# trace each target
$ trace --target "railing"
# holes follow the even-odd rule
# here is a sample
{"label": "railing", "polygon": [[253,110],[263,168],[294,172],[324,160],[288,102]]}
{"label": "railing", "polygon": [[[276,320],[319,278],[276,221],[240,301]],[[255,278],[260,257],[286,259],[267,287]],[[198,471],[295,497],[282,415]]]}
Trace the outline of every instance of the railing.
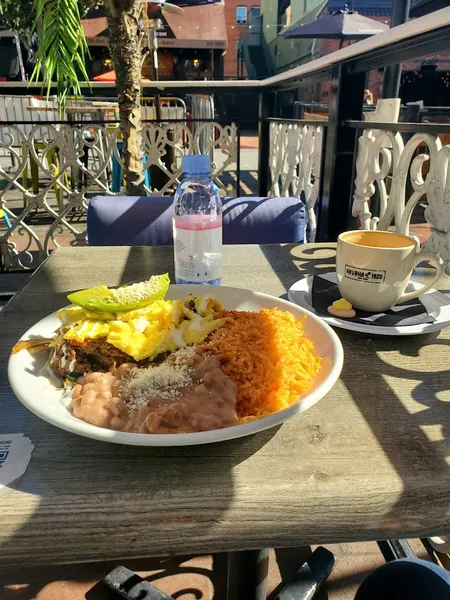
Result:
{"label": "railing", "polygon": [[[0,124],[0,147],[11,160],[10,165],[0,167],[4,183],[0,198],[4,221],[0,225],[0,246],[2,265],[5,270],[35,268],[58,243],[58,238],[77,245],[86,243],[86,212],[89,199],[94,195],[122,195],[122,144],[120,127],[113,123],[96,123],[91,121],[83,123],[33,125],[27,136],[24,132],[25,124]],[[213,121],[196,123],[195,132],[191,121],[175,121],[168,123],[146,123],[143,128],[143,159],[146,176],[145,190],[148,196],[159,196],[173,193],[182,172],[182,155],[197,153],[213,155],[212,177],[224,194],[230,193],[223,180],[227,171],[238,166],[238,138],[236,125],[225,126]]]}
{"label": "railing", "polygon": [[284,120],[269,118],[270,127],[269,176],[270,185],[268,195],[274,197],[282,197],[291,196],[301,198],[305,205],[306,224],[309,231],[308,237],[309,241],[315,241],[317,229],[316,206],[320,191],[322,156],[324,145],[324,133],[328,124],[319,125],[315,122],[295,120]]}
{"label": "railing", "polygon": [[[429,162],[427,185],[415,190],[414,200],[417,204],[419,191],[429,195],[429,185],[438,173],[444,187],[444,200],[450,195],[448,178],[444,177],[448,147],[440,148],[439,134],[447,133],[448,126],[435,124],[425,142],[430,150],[430,160],[420,151],[417,159],[411,148],[416,143],[404,139],[402,148],[398,145],[398,134],[389,134],[387,129],[405,134],[425,129],[418,123],[367,123],[363,121],[363,96],[367,71],[450,50],[450,9],[444,9],[350,46],[289,71],[261,81],[163,82],[145,87],[145,94],[157,97],[200,93],[213,94],[219,99],[251,92],[259,95],[258,164],[253,167],[257,173],[258,189],[254,187],[248,191],[261,195],[294,195],[302,198],[307,206],[310,234],[320,240],[334,240],[351,222],[352,207],[365,226],[373,226],[389,202],[387,198],[391,181],[395,181],[395,189],[407,184],[406,172],[411,172],[417,188],[425,173],[425,165]],[[3,269],[34,268],[65,233],[71,236],[71,243],[86,243],[84,215],[89,198],[95,193],[112,194],[121,192],[113,187],[112,170],[121,166],[119,129],[92,122],[83,124],[54,123],[51,127],[51,135],[44,138],[38,127],[25,137],[17,123],[0,123],[0,139],[13,163],[8,169],[0,158],[0,176],[3,180],[0,203],[12,226],[0,219],[0,244]],[[246,167],[241,168],[240,126],[231,120],[205,123],[193,135],[187,122],[153,122],[144,128],[146,167],[150,174],[147,186],[147,194],[171,193],[179,177],[181,154],[205,150],[199,146],[199,131],[205,133],[215,157],[220,154],[222,162],[216,161],[214,176],[225,194],[232,192],[223,179],[233,168],[235,194],[240,194],[240,179]],[[281,119],[282,105],[293,106],[296,90],[325,81],[330,85],[328,122]],[[28,165],[35,169],[35,161],[43,181],[33,190],[25,183]],[[365,216],[377,185],[381,213]],[[357,154],[358,138],[364,140],[364,153],[370,145],[369,157],[363,161],[361,151]],[[0,90],[24,90],[19,83],[1,83]],[[93,90],[104,94],[109,84],[96,83]],[[395,173],[399,165],[405,166],[411,153],[411,160],[402,176]],[[446,229],[435,227],[448,243]],[[30,244],[17,245],[18,239],[26,237]],[[46,219],[42,232],[36,229]]]}

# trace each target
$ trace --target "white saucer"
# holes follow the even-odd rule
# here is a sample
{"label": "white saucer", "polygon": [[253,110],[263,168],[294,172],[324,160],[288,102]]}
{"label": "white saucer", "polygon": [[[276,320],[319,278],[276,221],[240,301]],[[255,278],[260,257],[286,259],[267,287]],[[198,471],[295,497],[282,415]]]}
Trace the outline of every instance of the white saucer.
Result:
{"label": "white saucer", "polygon": [[[331,326],[354,331],[379,335],[418,335],[438,331],[450,326],[450,298],[438,291],[432,288],[418,298],[426,308],[429,315],[436,319],[433,323],[401,326],[378,326],[356,322],[332,316],[316,315]],[[289,289],[288,296],[290,301],[317,314],[313,307],[311,298],[313,277],[311,276],[298,281]],[[319,275],[331,282],[336,283],[336,272],[332,272]],[[411,289],[418,289],[423,286],[414,282],[410,282]]]}

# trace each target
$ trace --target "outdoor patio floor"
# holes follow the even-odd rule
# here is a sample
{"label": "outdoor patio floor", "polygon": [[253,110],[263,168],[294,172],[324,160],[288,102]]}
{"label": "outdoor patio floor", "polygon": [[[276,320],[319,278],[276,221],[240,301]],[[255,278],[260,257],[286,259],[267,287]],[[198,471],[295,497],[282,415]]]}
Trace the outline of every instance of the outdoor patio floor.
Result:
{"label": "outdoor patio floor", "polygon": [[[108,594],[102,584],[98,584],[99,580],[117,565],[112,563],[99,563],[80,566],[66,566],[26,569],[20,569],[16,577],[3,578],[3,583],[0,588],[0,600],[33,600],[106,600]],[[224,555],[218,555],[215,561],[215,572],[211,571],[213,562],[211,556],[186,557],[179,559],[143,559],[124,562],[125,566],[137,572],[165,592],[178,600],[225,600],[226,573],[225,569],[226,561]],[[352,600],[362,580],[372,571],[384,563],[383,557],[375,542],[347,544],[332,544],[325,546],[336,555],[336,565],[332,574],[323,589],[317,600]],[[274,599],[276,595],[276,589],[280,581],[280,568],[286,578],[293,574],[307,554],[307,550],[287,549],[271,553],[269,572],[269,598]],[[411,544],[420,558],[428,559],[427,555],[419,540],[411,540]]]}

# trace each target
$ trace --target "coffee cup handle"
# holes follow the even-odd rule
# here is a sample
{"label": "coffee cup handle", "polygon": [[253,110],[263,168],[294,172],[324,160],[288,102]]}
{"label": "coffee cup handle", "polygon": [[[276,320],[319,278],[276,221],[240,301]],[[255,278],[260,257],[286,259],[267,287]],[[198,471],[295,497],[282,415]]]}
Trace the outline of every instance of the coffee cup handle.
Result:
{"label": "coffee cup handle", "polygon": [[440,256],[427,251],[420,251],[416,256],[413,268],[415,268],[420,262],[427,261],[431,262],[435,266],[437,271],[432,281],[419,289],[409,292],[403,294],[398,301],[398,303],[402,303],[418,297],[433,287],[437,281],[441,278],[444,272],[444,263]]}

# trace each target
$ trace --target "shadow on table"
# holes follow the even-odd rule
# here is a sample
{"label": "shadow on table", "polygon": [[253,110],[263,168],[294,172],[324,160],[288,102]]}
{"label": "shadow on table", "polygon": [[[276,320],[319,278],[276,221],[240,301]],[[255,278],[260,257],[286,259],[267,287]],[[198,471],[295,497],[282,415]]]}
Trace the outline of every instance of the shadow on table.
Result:
{"label": "shadow on table", "polygon": [[[82,561],[94,561],[98,555],[120,557],[124,548],[129,548],[124,555],[131,558],[156,554],[152,548],[152,537],[158,548],[158,555],[164,554],[160,548],[175,554],[202,546],[198,539],[204,539],[206,553],[214,544],[214,533],[234,499],[233,468],[264,448],[278,432],[277,428],[241,439],[203,446],[161,448],[124,446],[99,442],[75,436],[46,424],[19,407],[23,412],[21,429],[36,445],[32,458],[32,467],[21,480],[14,482],[10,486],[30,496],[29,508],[31,515],[1,546],[2,554],[7,557],[12,543],[16,557],[19,546],[26,557],[26,539],[37,536],[46,552],[38,560],[42,563],[72,561],[76,554]],[[116,543],[120,550],[113,551]],[[64,551],[67,546],[67,559]]]}
{"label": "shadow on table", "polygon": [[[326,272],[334,269],[335,247],[331,244],[323,244],[319,246],[298,244],[294,246],[290,245],[278,245],[260,246],[268,262],[272,267],[275,273],[287,290],[296,281],[302,277],[315,274],[317,272]],[[133,247],[128,250],[127,261],[122,270],[119,285],[123,285],[142,280],[142,272],[152,273],[152,265],[149,261],[148,247]],[[172,282],[174,278],[173,264],[168,272]],[[298,274],[292,275],[292,264],[296,267]],[[241,260],[245,261],[245,254]]]}
{"label": "shadow on table", "polygon": [[[300,279],[320,273],[328,272],[334,270],[335,260],[335,245],[325,243],[320,245],[304,244],[299,244],[295,246],[289,245],[281,245],[261,246],[261,250],[277,276],[287,291],[294,283]],[[292,266],[297,270],[293,271]]]}
{"label": "shadow on table", "polygon": [[[450,474],[450,411],[448,406],[450,350],[450,341],[435,334],[406,337],[400,336],[370,336],[341,330],[336,330],[343,344],[346,357],[341,378],[387,456],[402,480],[403,490],[391,513],[386,514],[381,528],[395,532],[403,525],[418,536],[429,530],[430,521],[435,522],[435,531],[442,534],[450,530],[450,521],[448,500],[438,484],[441,477],[448,483],[443,488],[447,490]],[[334,269],[335,246],[331,244],[307,245],[262,247],[264,254],[287,290],[299,278]],[[427,363],[432,371],[409,370],[402,366],[402,357],[419,357],[425,353],[429,354]],[[409,394],[417,403],[417,410],[411,412],[400,402],[401,394]],[[296,265],[299,274],[292,275],[292,269],[284,269],[285,264]],[[428,518],[425,526],[421,521],[421,516],[429,515],[431,506],[433,510],[432,519]],[[417,495],[422,499],[422,506],[417,500]],[[351,350],[357,345],[357,353]],[[435,360],[430,359],[432,351]],[[435,499],[429,504],[432,495]],[[441,503],[436,500],[442,496]]]}
{"label": "shadow on table", "polygon": [[[196,599],[209,598],[209,589],[214,589],[214,600],[226,600],[226,554],[213,554],[211,566],[197,565],[206,557],[134,558],[153,554],[152,533],[157,536],[160,547],[167,540],[168,552],[176,554],[188,543],[188,536],[205,538],[207,544],[214,536],[214,528],[228,509],[234,496],[233,467],[260,450],[277,434],[278,428],[238,440],[193,448],[146,448],[120,446],[83,439],[56,429],[30,416],[23,428],[32,440],[36,440],[34,425],[39,425],[40,435],[46,430],[46,445],[38,444],[32,457],[33,469],[20,481],[13,482],[12,487],[19,487],[22,493],[41,496],[30,518],[0,546],[3,556],[7,556],[10,543],[17,547],[18,538],[39,537],[43,549],[40,563],[64,562],[64,545],[71,557],[78,555],[80,561],[94,561],[99,545],[102,556],[109,555],[104,540],[109,540],[111,556],[118,556],[107,563],[12,569],[0,567],[0,586],[28,583],[28,588],[20,590],[20,595],[5,595],[7,599],[33,600],[38,591],[49,586],[49,598],[60,597],[74,587],[73,600],[81,599],[80,588],[84,589],[89,600],[108,598],[102,584],[92,587],[117,565],[122,564],[136,571],[153,572],[145,577],[177,598],[190,594]],[[196,490],[204,505],[204,514],[189,498]],[[124,536],[129,539],[123,560],[114,549],[116,543],[126,547]],[[85,539],[76,539],[80,519],[84,521]],[[56,544],[60,552],[59,558],[48,551],[52,544]],[[73,475],[69,481],[62,473],[69,464]],[[211,499],[205,504],[205,487],[210,490]],[[24,539],[21,552],[27,556],[26,543]],[[171,470],[165,471],[165,464],[170,459]],[[59,478],[64,479],[64,489],[59,488]],[[54,448],[64,448],[55,456]],[[109,504],[116,508],[112,510],[102,505]],[[59,591],[59,595],[50,594],[50,590]],[[220,498],[215,491],[216,487],[221,490]],[[78,544],[75,552],[70,544]],[[47,600],[45,593],[38,597]],[[89,519],[93,525],[89,532]]]}
{"label": "shadow on table", "polygon": [[[42,547],[41,563],[73,561],[75,555],[81,560],[93,561],[100,555],[120,559],[121,555],[136,557],[154,554],[151,542],[170,553],[196,551],[205,539],[205,551],[214,547],[215,536],[226,535],[221,529],[224,515],[229,509],[235,496],[234,467],[265,448],[277,434],[278,428],[237,440],[210,445],[173,448],[155,448],[124,446],[98,442],[64,432],[38,419],[15,400],[5,377],[0,380],[4,409],[0,414],[1,431],[25,432],[36,445],[28,471],[22,479],[13,483],[10,487],[19,489],[25,500],[14,521],[21,524],[1,546],[3,556],[23,554],[25,562],[31,537],[38,541],[35,547]],[[27,312],[19,294],[4,315],[2,337],[5,348],[12,347],[22,333],[44,316],[66,304],[66,290],[59,287],[58,273],[52,266],[35,274],[34,285],[26,297]],[[123,274],[124,280],[138,279],[142,269],[137,248],[132,251]],[[8,355],[4,352],[0,357],[0,372],[6,374]],[[13,490],[4,489],[3,494],[14,494]]]}
{"label": "shadow on table", "polygon": [[[450,530],[449,504],[447,494],[449,488],[450,468],[448,461],[450,454],[450,413],[448,402],[450,383],[448,367],[450,356],[450,340],[439,337],[439,333],[406,337],[365,336],[347,331],[338,331],[345,350],[349,348],[351,359],[345,361],[341,377],[353,399],[402,481],[403,489],[391,512],[385,515],[380,528],[393,531],[393,535],[404,526],[410,533],[410,537],[430,534],[430,523],[434,524],[432,528],[436,534],[444,534]],[[403,357],[422,357],[430,370],[410,370],[404,367]],[[417,406],[407,408],[400,399],[409,394],[414,400]],[[358,354],[351,352],[351,347],[357,344]],[[440,480],[445,480],[445,485],[440,485]]]}

